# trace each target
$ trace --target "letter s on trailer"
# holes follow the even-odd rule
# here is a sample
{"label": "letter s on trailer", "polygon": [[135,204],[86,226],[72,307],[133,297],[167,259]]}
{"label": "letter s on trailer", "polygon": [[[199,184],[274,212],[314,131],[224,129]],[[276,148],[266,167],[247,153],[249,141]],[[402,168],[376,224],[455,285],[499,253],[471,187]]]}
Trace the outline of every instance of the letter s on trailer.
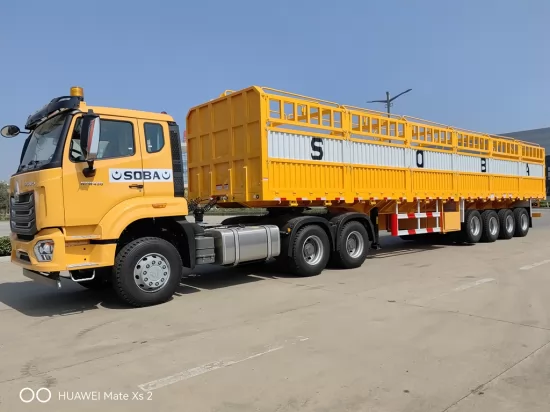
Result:
{"label": "letter s on trailer", "polygon": [[[347,106],[258,86],[224,94],[190,109],[186,119],[190,202],[186,201],[179,126],[166,114],[86,105],[82,88],[73,87],[69,96],[60,96],[29,117],[19,168],[10,179],[11,262],[22,267],[24,276],[58,287],[63,276],[91,289],[113,287],[123,300],[136,307],[156,304],[170,300],[180,282],[182,268],[206,264],[229,266],[275,258],[284,269],[298,276],[317,275],[328,265],[351,269],[362,265],[371,249],[378,247],[380,229],[404,238],[422,234],[451,235],[459,242],[486,242],[526,235],[532,223],[531,201],[545,198],[544,149],[529,143],[457,129],[435,123]],[[239,216],[227,219],[219,227],[202,223],[203,213],[214,204],[222,208],[267,208],[266,216]],[[6,138],[21,133],[16,126],[1,129]],[[190,211],[195,215],[195,223],[186,219]]]}

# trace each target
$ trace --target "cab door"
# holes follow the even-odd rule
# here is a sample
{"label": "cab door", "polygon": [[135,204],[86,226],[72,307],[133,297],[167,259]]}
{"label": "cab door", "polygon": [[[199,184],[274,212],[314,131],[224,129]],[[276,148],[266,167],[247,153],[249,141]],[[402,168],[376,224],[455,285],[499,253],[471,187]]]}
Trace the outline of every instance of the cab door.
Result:
{"label": "cab door", "polygon": [[172,157],[168,126],[166,122],[143,120],[138,120],[141,147],[143,163],[144,193],[146,197],[173,197],[174,193]]}
{"label": "cab door", "polygon": [[130,118],[100,115],[100,139],[97,160],[93,163],[96,173],[94,177],[85,177],[83,171],[87,166],[80,149],[80,116],[74,118],[69,131],[63,165],[63,197],[66,226],[92,226],[88,229],[92,232],[94,228],[111,209],[125,201],[143,196],[143,170],[137,120]]}

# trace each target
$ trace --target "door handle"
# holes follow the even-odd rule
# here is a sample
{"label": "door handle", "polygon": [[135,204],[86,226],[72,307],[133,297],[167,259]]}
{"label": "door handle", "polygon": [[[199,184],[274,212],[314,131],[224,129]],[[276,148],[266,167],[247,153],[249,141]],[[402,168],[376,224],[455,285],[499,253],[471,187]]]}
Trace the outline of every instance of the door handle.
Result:
{"label": "door handle", "polygon": [[142,184],[133,184],[128,186],[130,187],[128,188],[137,189],[143,189],[144,185]]}

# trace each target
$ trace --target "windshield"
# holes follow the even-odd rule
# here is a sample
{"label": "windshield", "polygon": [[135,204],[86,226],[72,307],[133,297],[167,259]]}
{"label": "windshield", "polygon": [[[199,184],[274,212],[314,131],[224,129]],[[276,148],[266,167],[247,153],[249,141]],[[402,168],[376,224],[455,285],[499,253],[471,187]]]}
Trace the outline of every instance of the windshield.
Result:
{"label": "windshield", "polygon": [[63,113],[52,118],[37,127],[28,138],[28,143],[26,143],[23,156],[19,167],[19,171],[34,169],[43,166],[51,161],[55,153],[56,148],[61,140],[63,142],[62,135],[63,129],[68,113]]}

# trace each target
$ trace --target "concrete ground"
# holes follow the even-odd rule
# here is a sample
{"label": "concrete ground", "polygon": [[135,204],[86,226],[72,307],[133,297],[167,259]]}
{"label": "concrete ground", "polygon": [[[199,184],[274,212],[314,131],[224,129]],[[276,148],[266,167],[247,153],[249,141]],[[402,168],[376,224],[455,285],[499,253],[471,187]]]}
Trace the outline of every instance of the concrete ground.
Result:
{"label": "concrete ground", "polygon": [[9,221],[0,221],[0,237],[5,236],[9,236],[10,234],[10,230]]}
{"label": "concrete ground", "polygon": [[[359,411],[456,412],[547,411],[550,403],[550,261],[550,213],[543,214],[527,237],[470,246],[416,244],[386,237],[380,250],[359,269],[345,271],[327,270],[315,278],[294,278],[278,273],[269,265],[228,269],[206,268],[186,274],[176,297],[164,305],[132,310],[120,304],[111,293],[97,294],[67,281],[59,291],[26,280],[11,263],[0,263],[0,410],[13,411],[209,411],[313,411],[324,412]],[[27,401],[35,390],[42,401],[25,404],[20,400],[20,390]]]}

